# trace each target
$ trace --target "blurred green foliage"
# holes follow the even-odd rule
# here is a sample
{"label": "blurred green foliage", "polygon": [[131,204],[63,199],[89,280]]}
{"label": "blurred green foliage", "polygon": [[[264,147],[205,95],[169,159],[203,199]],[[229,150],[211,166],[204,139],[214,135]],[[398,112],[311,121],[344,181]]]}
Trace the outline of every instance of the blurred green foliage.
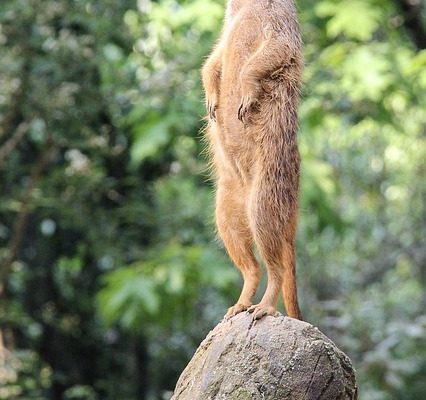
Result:
{"label": "blurred green foliage", "polygon": [[[167,399],[195,347],[236,299],[242,281],[213,233],[213,192],[202,150],[203,102],[198,69],[219,32],[224,11],[224,1],[146,0],[2,0],[0,7],[0,323],[0,399]],[[318,326],[351,356],[357,370],[362,399],[420,399],[426,397],[426,294],[425,211],[426,183],[426,50],[419,48],[419,35],[425,32],[425,6],[417,5],[415,17],[420,27],[415,32],[403,0],[299,0],[298,4],[305,45],[305,81],[300,110],[300,146],[303,162],[298,253],[299,290],[305,319]]]}

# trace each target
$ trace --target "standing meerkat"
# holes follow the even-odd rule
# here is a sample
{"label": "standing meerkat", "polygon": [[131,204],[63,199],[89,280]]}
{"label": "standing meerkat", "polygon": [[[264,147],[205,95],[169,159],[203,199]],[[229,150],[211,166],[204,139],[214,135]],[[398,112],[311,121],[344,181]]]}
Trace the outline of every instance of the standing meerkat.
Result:
{"label": "standing meerkat", "polygon": [[[278,298],[281,290],[288,316],[302,319],[297,299],[295,264],[295,240],[297,221],[300,160],[297,142],[297,111],[303,64],[302,45],[294,0],[229,0],[221,37],[202,69],[202,76],[209,119],[207,135],[217,187],[216,200],[216,222],[219,235],[223,241],[229,255],[241,272],[244,279],[243,289],[237,303],[228,309],[226,317],[231,317],[244,310],[253,313],[254,319],[259,319],[266,315],[275,315]],[[256,292],[261,274],[259,264],[253,253],[253,243],[266,266],[268,275],[267,288],[259,304],[252,305],[252,299]]]}

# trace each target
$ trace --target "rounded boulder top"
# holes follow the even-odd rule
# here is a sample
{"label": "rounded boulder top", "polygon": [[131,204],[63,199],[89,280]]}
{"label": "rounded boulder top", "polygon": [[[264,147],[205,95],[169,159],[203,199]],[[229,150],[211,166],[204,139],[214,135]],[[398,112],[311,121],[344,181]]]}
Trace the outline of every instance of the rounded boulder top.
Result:
{"label": "rounded boulder top", "polygon": [[275,400],[358,399],[355,373],[350,360],[331,340],[311,324],[280,315],[276,317],[267,316],[255,322],[249,314],[241,313],[230,319],[222,321],[208,334],[179,378],[172,400],[229,400],[268,399]]}

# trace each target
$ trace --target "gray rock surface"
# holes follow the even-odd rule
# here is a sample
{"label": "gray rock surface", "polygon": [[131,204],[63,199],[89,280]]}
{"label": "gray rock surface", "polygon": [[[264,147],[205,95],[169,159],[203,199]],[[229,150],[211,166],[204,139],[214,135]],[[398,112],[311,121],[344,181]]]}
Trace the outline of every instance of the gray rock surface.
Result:
{"label": "gray rock surface", "polygon": [[229,320],[220,322],[208,335],[199,347],[178,381],[172,400],[230,400],[269,399],[278,400],[357,399],[357,388],[354,370],[348,357],[329,339],[316,328],[307,323],[283,316],[273,317],[268,316],[253,324],[251,315],[241,313]]}

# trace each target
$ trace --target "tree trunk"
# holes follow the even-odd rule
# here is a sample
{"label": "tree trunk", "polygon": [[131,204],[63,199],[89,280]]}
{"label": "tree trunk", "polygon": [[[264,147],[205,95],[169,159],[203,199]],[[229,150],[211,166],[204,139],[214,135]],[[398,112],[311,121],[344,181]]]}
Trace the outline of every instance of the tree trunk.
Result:
{"label": "tree trunk", "polygon": [[172,400],[244,400],[255,399],[278,400],[357,399],[357,388],[354,370],[348,357],[329,339],[316,328],[307,323],[283,316],[273,317],[265,317],[253,324],[251,315],[241,313],[229,320],[220,322],[201,344],[192,359],[179,378]]}

